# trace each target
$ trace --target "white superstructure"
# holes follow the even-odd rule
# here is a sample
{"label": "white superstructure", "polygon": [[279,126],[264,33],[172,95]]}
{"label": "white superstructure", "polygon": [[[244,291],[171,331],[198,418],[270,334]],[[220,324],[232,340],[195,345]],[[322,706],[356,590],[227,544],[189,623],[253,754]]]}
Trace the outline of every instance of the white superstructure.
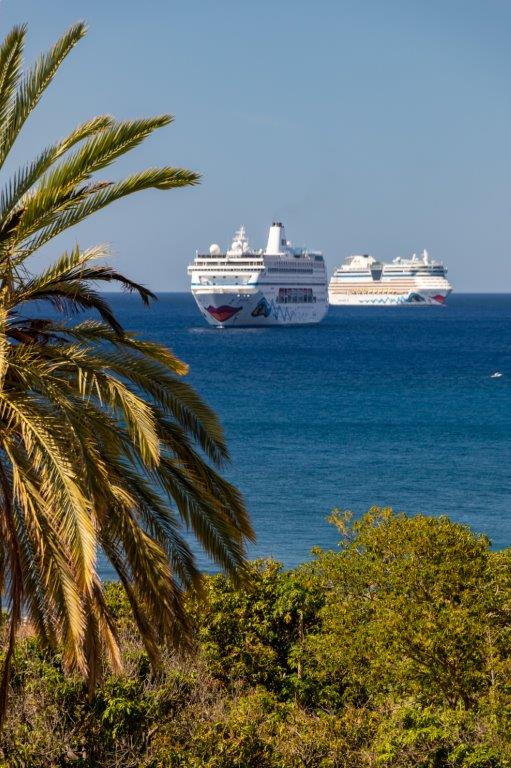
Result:
{"label": "white superstructure", "polygon": [[329,284],[329,300],[331,305],[366,305],[375,306],[398,305],[442,305],[453,288],[446,277],[447,271],[442,263],[430,260],[428,253],[424,250],[420,258],[415,255],[408,259],[396,258],[390,263],[383,263],[368,255],[351,255],[333,274]]}
{"label": "white superstructure", "polygon": [[202,314],[209,323],[220,327],[301,324],[318,323],[324,316],[328,308],[326,268],[322,254],[302,248],[294,248],[286,238],[283,223],[276,222],[270,227],[266,249],[257,251],[250,248],[244,228],[240,228],[236,233],[230,249],[223,253],[217,244],[211,245],[208,254],[197,254],[187,271],[191,278],[191,291]]}

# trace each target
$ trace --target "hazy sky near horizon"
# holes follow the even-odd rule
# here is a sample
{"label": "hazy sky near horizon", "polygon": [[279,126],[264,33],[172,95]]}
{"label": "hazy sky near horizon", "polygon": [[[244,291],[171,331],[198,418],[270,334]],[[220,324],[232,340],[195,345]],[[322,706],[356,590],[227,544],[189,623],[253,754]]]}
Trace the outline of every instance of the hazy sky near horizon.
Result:
{"label": "hazy sky near horizon", "polygon": [[205,250],[212,241],[227,245],[235,228],[244,223],[253,246],[264,246],[268,226],[274,218],[284,221],[289,239],[324,251],[330,271],[352,252],[369,252],[385,260],[427,247],[433,257],[445,260],[456,291],[510,291],[511,283],[511,3],[507,0],[263,0],[238,2],[226,0],[154,0],[143,3],[132,0],[0,0],[1,32],[24,20],[29,24],[28,61],[45,49],[74,21],[85,18],[90,28],[87,38],[71,53],[15,148],[12,168],[31,159],[40,148],[91,115],[105,112],[124,118],[170,111],[176,120],[103,175],[109,179],[150,165],[169,164],[200,170],[204,178],[199,188],[166,192],[150,191],[120,202],[64,236],[39,261],[79,242],[82,247],[105,241],[111,245],[117,267],[157,291],[188,289],[186,267],[196,249]]}

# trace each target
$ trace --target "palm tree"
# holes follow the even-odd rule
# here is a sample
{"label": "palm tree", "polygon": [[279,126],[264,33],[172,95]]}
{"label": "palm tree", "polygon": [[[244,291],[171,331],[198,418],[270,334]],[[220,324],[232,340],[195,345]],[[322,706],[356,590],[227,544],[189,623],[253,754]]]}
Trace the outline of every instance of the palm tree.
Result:
{"label": "palm tree", "polygon": [[[119,122],[107,116],[94,117],[48,148],[9,180],[0,197],[0,589],[10,608],[0,691],[0,727],[5,715],[10,669],[17,631],[25,615],[46,647],[61,648],[65,667],[86,677],[91,693],[106,663],[119,670],[121,662],[114,623],[107,607],[97,569],[98,550],[105,552],[124,586],[151,662],[157,664],[162,643],[185,643],[190,635],[183,599],[187,589],[200,589],[201,575],[183,530],[189,529],[218,566],[235,578],[243,572],[246,540],[254,536],[239,492],[218,473],[229,456],[218,418],[181,377],[188,369],[164,346],[141,339],[123,329],[106,300],[93,286],[98,283],[118,284],[137,293],[146,304],[155,298],[151,292],[104,264],[105,248],[73,249],[40,274],[33,275],[26,264],[32,254],[62,232],[113,201],[146,188],[171,189],[197,183],[197,174],[173,167],[151,168],[118,181],[98,180],[93,175],[172,120],[167,116]],[[72,27],[23,77],[21,69],[25,27],[14,27],[0,47],[0,168],[4,163],[22,127],[70,50],[86,32],[81,22]],[[93,310],[97,319],[71,319],[83,310]]]}

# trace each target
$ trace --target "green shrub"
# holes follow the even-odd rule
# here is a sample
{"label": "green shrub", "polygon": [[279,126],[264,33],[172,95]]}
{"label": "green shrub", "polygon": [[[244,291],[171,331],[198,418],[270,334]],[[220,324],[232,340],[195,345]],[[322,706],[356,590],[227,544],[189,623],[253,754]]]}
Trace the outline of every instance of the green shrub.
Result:
{"label": "green shrub", "polygon": [[333,517],[342,538],[339,552],[316,552],[313,561],[289,572],[271,560],[251,564],[249,586],[241,590],[219,575],[207,578],[204,596],[188,598],[196,630],[197,652],[183,659],[164,649],[162,669],[155,675],[133,626],[130,606],[120,584],[107,585],[106,596],[117,623],[126,668],[121,676],[105,676],[91,700],[81,680],[65,674],[58,654],[49,656],[27,630],[17,646],[12,678],[11,709],[1,740],[0,768],[332,768],[511,768],[511,551],[492,552],[486,539],[444,518],[408,517],[376,508],[358,521],[337,512]]}

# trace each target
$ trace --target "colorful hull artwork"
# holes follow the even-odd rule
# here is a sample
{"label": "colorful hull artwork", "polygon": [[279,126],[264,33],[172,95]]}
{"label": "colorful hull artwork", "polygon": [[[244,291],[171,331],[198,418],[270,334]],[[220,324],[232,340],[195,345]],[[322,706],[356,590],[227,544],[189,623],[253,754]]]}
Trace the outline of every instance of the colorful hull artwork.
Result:
{"label": "colorful hull artwork", "polygon": [[324,298],[325,294],[319,294],[319,300],[302,303],[281,303],[271,296],[265,296],[260,291],[244,293],[231,298],[219,293],[194,293],[194,297],[204,317],[209,324],[224,327],[239,327],[277,325],[300,325],[320,322],[326,313],[328,306]]}
{"label": "colorful hull artwork", "polygon": [[335,292],[330,292],[330,304],[340,306],[437,306],[445,306],[446,299],[446,295],[438,294],[433,295],[426,293],[421,293],[413,292],[407,295],[399,294],[380,293],[354,294]]}
{"label": "colorful hull artwork", "polygon": [[426,301],[424,297],[417,293],[410,293],[406,300],[409,303],[422,303]]}
{"label": "colorful hull artwork", "polygon": [[231,319],[236,314],[241,311],[242,307],[235,307],[224,305],[219,307],[215,307],[211,305],[206,308],[206,309],[209,314],[216,320],[221,323],[225,322]]}
{"label": "colorful hull artwork", "polygon": [[268,301],[263,297],[258,303],[254,309],[250,314],[254,317],[264,316],[266,318],[270,317],[271,311],[271,307]]}
{"label": "colorful hull artwork", "polygon": [[212,243],[207,253],[196,253],[193,263],[188,266],[188,274],[191,278],[191,291],[203,317],[208,324],[226,328],[258,327],[262,326],[316,324],[322,320],[328,308],[326,268],[323,255],[318,251],[295,247],[287,240],[282,222],[274,221],[270,227],[266,248],[254,250],[250,247],[244,227],[240,227],[235,234],[230,247],[224,253],[218,243]]}
{"label": "colorful hull artwork", "polygon": [[438,294],[432,296],[427,294],[425,295],[418,293],[410,293],[406,300],[407,303],[411,303],[444,304],[445,300],[445,296]]}

